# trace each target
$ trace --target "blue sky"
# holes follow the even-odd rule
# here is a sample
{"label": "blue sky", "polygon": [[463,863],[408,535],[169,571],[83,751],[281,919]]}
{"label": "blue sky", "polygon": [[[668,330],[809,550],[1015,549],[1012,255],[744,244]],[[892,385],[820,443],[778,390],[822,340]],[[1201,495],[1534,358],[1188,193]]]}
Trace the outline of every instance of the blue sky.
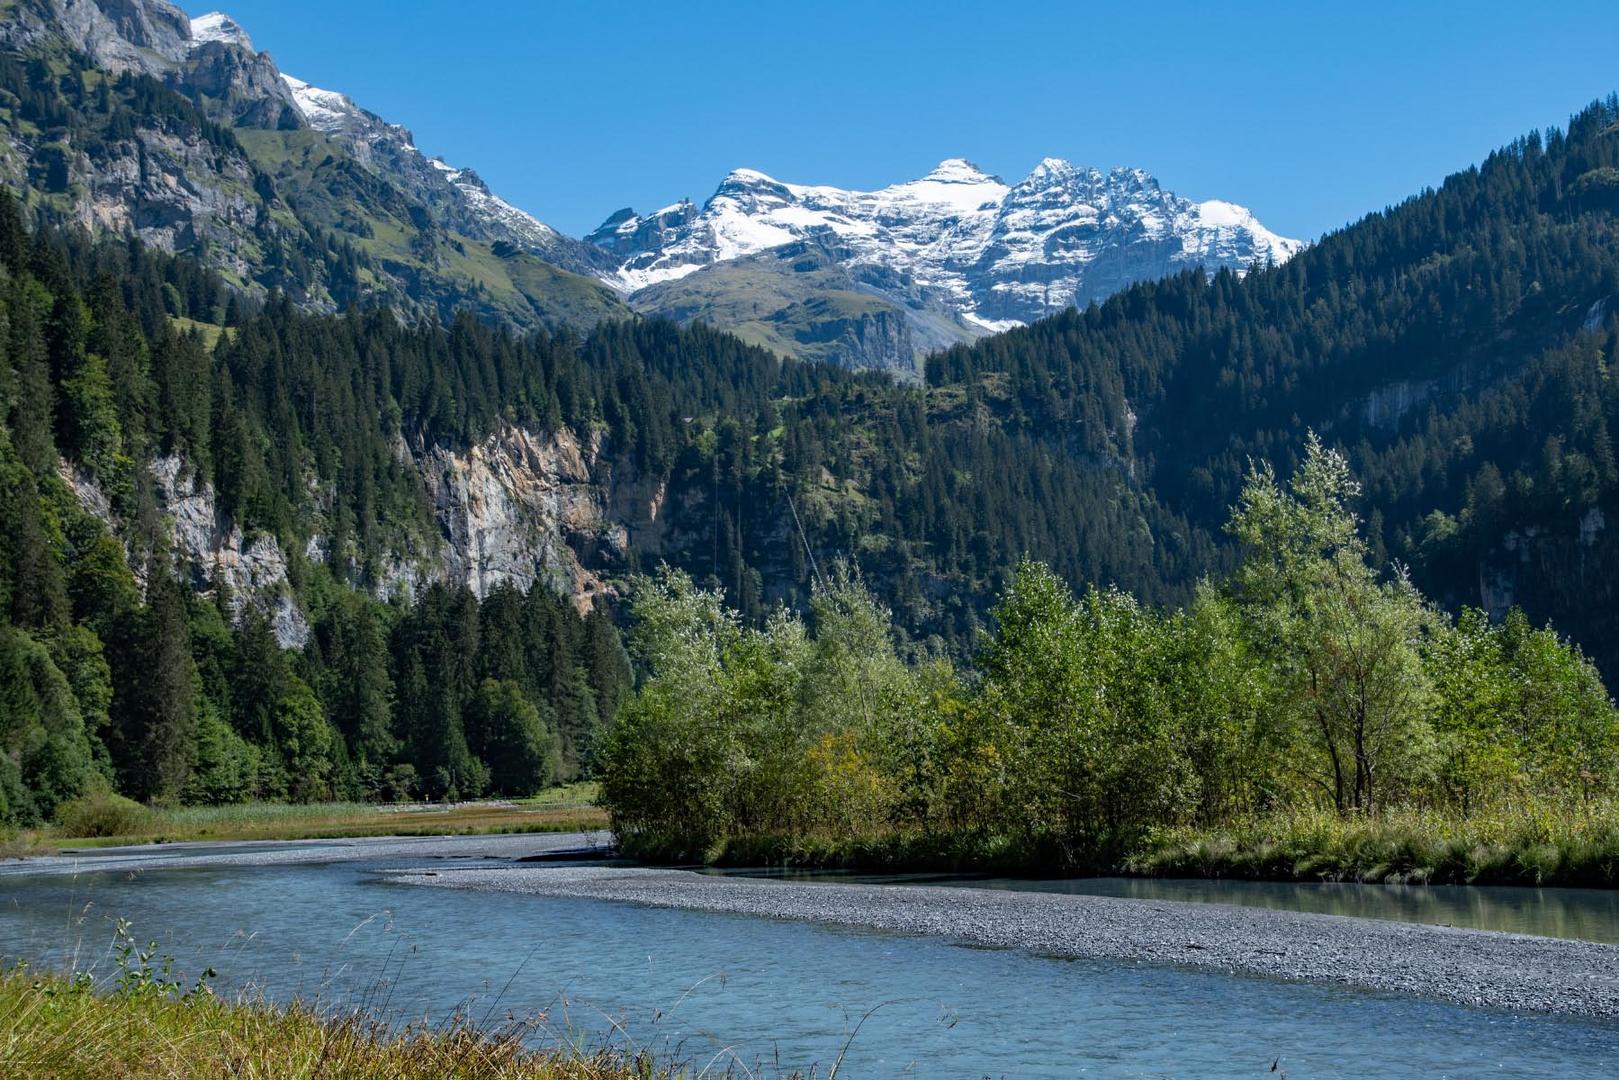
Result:
{"label": "blue sky", "polygon": [[923,174],[941,158],[963,156],[1014,182],[1046,155],[1098,166],[1140,166],[1183,195],[1245,203],[1274,231],[1308,239],[1428,186],[1530,129],[1561,123],[1582,105],[1619,88],[1619,13],[1608,3],[1335,4],[999,3],[630,4],[484,1],[476,4],[387,0],[230,0],[228,11],[285,70],[350,97],[413,132],[424,151],[478,170],[498,193],[566,232],[583,234],[621,205],[651,210],[686,195],[701,202],[729,169],[746,165],[787,180],[869,189]]}

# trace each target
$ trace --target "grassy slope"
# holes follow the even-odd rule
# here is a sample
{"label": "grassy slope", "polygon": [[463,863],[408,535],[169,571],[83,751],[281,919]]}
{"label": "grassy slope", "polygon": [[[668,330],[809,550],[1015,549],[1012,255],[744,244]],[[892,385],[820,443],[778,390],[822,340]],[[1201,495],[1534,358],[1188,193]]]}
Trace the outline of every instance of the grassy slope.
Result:
{"label": "grassy slope", "polygon": [[478,1080],[648,1080],[678,1075],[647,1060],[626,1060],[619,1054],[526,1050],[520,1040],[528,1028],[516,1025],[485,1034],[463,1024],[391,1033],[360,1017],[325,1018],[302,1006],[280,1009],[257,1003],[224,1001],[207,994],[180,995],[155,991],[98,995],[59,977],[29,975],[19,971],[0,976],[0,1075],[15,1077],[172,1078],[244,1077],[283,1080],[350,1077],[435,1080],[449,1076]]}
{"label": "grassy slope", "polygon": [[811,251],[797,261],[772,251],[737,261],[716,264],[694,274],[641,291],[635,298],[636,310],[668,317],[681,322],[700,321],[727,330],[743,340],[785,356],[808,360],[838,361],[834,339],[837,326],[881,313],[902,314],[895,303],[855,290],[853,281],[842,268]]}
{"label": "grassy slope", "polygon": [[[197,332],[201,334],[205,347],[211,350],[215,347],[223,334],[228,330],[224,327],[213,323],[203,322],[189,317],[170,316],[170,321],[181,335]],[[235,330],[229,330],[233,343]]]}
{"label": "grassy slope", "polygon": [[628,317],[630,310],[602,283],[562,270],[529,255],[496,256],[488,243],[435,229],[422,229],[411,219],[412,201],[385,181],[362,168],[329,138],[315,131],[270,131],[242,128],[235,135],[256,165],[272,176],[279,191],[296,205],[298,216],[320,228],[352,239],[357,249],[393,273],[430,280],[446,301],[462,300],[491,310],[527,327],[564,324],[586,328],[607,319]]}

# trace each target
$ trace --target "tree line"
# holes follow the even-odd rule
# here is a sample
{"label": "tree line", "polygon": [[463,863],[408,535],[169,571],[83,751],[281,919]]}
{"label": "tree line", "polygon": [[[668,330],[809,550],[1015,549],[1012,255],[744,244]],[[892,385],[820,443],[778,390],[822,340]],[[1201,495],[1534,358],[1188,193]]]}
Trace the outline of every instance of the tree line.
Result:
{"label": "tree line", "polygon": [[1619,715],[1592,663],[1574,645],[1515,610],[1498,622],[1471,608],[1452,619],[1417,590],[1403,569],[1375,558],[1356,510],[1361,491],[1345,456],[1310,437],[1300,467],[1286,483],[1265,463],[1250,469],[1227,526],[1241,556],[1229,577],[1202,582],[1182,608],[1156,609],[1115,588],[1089,587],[1079,595],[1041,562],[1020,563],[971,664],[963,669],[909,642],[859,579],[841,570],[817,590],[809,620],[782,609],[755,627],[677,570],[642,579],[632,604],[631,646],[648,676],[606,735],[597,766],[615,826],[633,849],[700,855],[731,839],[769,837],[875,841],[909,830],[977,838],[977,852],[1050,856],[1046,868],[1105,866],[1153,830],[1182,825],[1215,825],[1270,812],[1322,807],[1347,818],[1418,806],[1463,816],[1505,806],[1564,806],[1612,796],[1619,784]]}

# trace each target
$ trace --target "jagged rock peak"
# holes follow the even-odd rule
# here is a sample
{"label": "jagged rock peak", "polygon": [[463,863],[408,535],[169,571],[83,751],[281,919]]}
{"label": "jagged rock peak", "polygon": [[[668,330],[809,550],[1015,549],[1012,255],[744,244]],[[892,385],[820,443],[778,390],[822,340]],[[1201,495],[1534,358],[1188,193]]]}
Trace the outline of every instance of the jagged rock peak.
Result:
{"label": "jagged rock peak", "polygon": [[190,21],[191,42],[193,47],[215,42],[238,46],[249,51],[256,51],[248,34],[232,17],[222,12],[216,11],[194,17]]}
{"label": "jagged rock peak", "polygon": [[[328,134],[339,133],[350,127],[366,127],[373,121],[379,128],[384,126],[379,118],[371,117],[344,94],[314,86],[289,74],[282,73],[281,77],[291,91],[293,99],[301,115],[311,127]],[[407,132],[405,142],[410,142]]]}

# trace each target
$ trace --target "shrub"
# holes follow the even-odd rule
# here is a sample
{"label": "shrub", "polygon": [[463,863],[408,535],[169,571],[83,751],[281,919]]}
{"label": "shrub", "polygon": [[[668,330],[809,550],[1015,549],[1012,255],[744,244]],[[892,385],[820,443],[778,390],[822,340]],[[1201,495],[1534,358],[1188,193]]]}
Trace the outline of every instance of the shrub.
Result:
{"label": "shrub", "polygon": [[138,833],[151,822],[151,815],[148,808],[132,800],[110,792],[95,792],[61,804],[57,810],[57,820],[65,836],[80,838],[113,837]]}

